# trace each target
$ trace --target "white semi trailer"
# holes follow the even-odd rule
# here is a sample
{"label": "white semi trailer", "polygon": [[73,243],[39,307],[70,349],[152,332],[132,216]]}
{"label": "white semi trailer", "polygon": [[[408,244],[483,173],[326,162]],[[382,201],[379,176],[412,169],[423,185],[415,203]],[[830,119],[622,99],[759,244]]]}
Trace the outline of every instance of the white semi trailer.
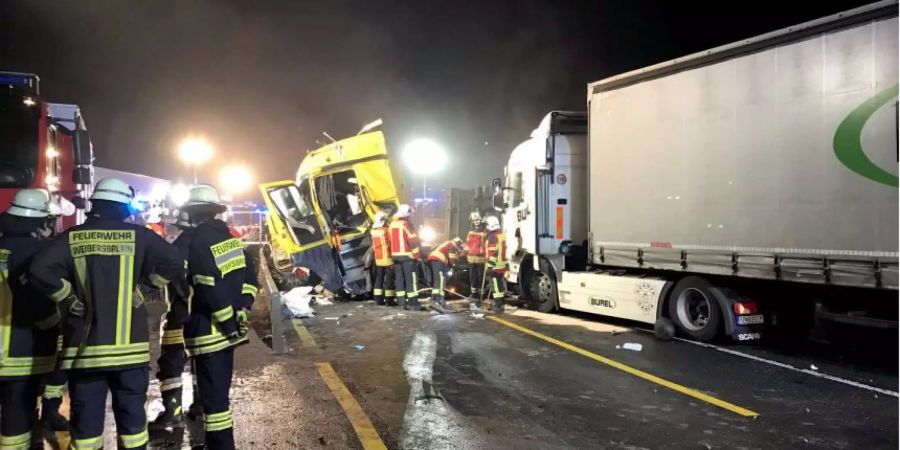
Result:
{"label": "white semi trailer", "polygon": [[505,174],[503,223],[510,242],[511,271],[507,275],[534,309],[549,311],[559,307],[653,324],[664,318],[673,321],[682,333],[703,341],[724,334],[739,340],[759,339],[763,322],[794,320],[801,329],[817,320],[897,330],[898,242],[898,10],[896,1],[884,1],[588,84],[586,113],[551,112],[529,138],[512,152]]}

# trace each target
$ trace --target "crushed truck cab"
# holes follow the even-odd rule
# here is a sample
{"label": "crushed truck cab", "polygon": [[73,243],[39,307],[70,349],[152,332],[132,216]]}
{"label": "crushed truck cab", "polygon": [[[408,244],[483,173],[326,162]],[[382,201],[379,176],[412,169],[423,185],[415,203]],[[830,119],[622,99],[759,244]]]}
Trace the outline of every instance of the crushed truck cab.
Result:
{"label": "crushed truck cab", "polygon": [[337,141],[309,153],[302,161],[294,181],[290,180],[266,183],[259,186],[270,212],[268,224],[276,267],[303,267],[315,273],[329,291],[358,295],[370,291],[370,284],[365,265],[366,255],[371,245],[368,231],[375,213],[381,209],[395,210],[399,200],[398,187],[402,186],[399,176],[392,170],[383,133],[374,131]]}

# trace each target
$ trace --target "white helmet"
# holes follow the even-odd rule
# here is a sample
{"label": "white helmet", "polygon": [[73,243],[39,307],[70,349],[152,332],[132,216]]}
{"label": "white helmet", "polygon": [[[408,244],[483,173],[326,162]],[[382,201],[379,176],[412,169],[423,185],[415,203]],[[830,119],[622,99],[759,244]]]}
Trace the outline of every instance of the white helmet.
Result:
{"label": "white helmet", "polygon": [[89,200],[105,200],[130,205],[135,196],[133,188],[124,181],[116,178],[103,178],[96,183],[93,193]]}
{"label": "white helmet", "polygon": [[387,214],[383,211],[378,211],[375,215],[373,220],[373,224],[372,226],[376,228],[380,228],[384,226],[387,219]]}
{"label": "white helmet", "polygon": [[175,224],[176,226],[184,228],[192,228],[193,226],[190,220],[190,217],[188,213],[183,211],[179,211],[177,217]]}
{"label": "white helmet", "polygon": [[413,211],[413,209],[410,205],[406,204],[400,204],[397,211],[394,215],[395,218],[409,218]]}
{"label": "white helmet", "polygon": [[192,206],[201,206],[208,205],[223,207],[219,194],[213,186],[204,184],[195,186],[190,189],[188,199],[182,206],[182,208],[188,208]]}
{"label": "white helmet", "polygon": [[16,193],[7,213],[13,216],[32,218],[45,218],[50,214],[49,205],[49,197],[47,193],[41,190],[33,189],[22,189]]}
{"label": "white helmet", "polygon": [[479,212],[477,211],[472,211],[469,216],[469,220],[472,222],[481,221],[481,216]]}
{"label": "white helmet", "polygon": [[487,230],[492,231],[499,230],[501,227],[500,222],[498,218],[494,216],[488,216],[485,218],[486,228]]}

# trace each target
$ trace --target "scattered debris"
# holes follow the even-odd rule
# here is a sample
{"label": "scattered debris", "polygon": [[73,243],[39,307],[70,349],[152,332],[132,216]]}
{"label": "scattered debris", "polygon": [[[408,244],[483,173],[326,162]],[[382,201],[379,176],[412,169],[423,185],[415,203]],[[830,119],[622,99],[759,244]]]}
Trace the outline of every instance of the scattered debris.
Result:
{"label": "scattered debris", "polygon": [[477,313],[473,312],[469,315],[472,317],[478,319],[483,319],[485,315],[484,313]]}
{"label": "scattered debris", "polygon": [[402,313],[398,313],[386,316],[385,316],[380,319],[385,320],[392,320],[396,318],[401,318],[406,316],[406,314]]}
{"label": "scattered debris", "polygon": [[643,346],[639,343],[633,343],[629,342],[622,345],[623,350],[624,349],[638,352],[642,351]]}
{"label": "scattered debris", "polygon": [[323,320],[330,320],[339,321],[339,317],[324,317]]}
{"label": "scattered debris", "polygon": [[818,367],[813,364],[811,364],[810,367],[811,370],[818,371],[819,369]]}
{"label": "scattered debris", "polygon": [[365,345],[359,344],[357,344],[353,347],[358,351],[362,351],[365,349]]}
{"label": "scattered debris", "polygon": [[[357,308],[362,308],[366,305],[361,305],[363,304],[359,305],[358,304]],[[374,303],[374,301],[370,301],[367,303]]]}
{"label": "scattered debris", "polygon": [[287,310],[289,317],[297,318],[312,317],[315,313],[310,305],[313,298],[312,293],[312,288],[308,286],[304,286],[294,288],[287,292],[281,294],[283,308]]}

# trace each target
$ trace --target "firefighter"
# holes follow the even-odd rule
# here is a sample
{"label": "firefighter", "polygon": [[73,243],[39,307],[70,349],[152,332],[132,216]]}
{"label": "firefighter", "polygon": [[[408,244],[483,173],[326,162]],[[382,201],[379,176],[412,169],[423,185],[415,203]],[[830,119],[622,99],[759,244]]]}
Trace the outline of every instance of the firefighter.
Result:
{"label": "firefighter", "polygon": [[404,310],[409,309],[416,311],[422,310],[418,300],[418,289],[417,274],[418,262],[420,255],[419,240],[409,220],[413,208],[406,204],[400,204],[389,227],[389,240],[395,276],[395,291],[400,305]]}
{"label": "firefighter", "polygon": [[184,328],[185,349],[194,361],[199,397],[204,414],[205,442],[207,448],[218,450],[234,450],[233,421],[230,409],[229,394],[233,372],[234,346],[245,342],[249,329],[248,314],[257,290],[252,260],[245,255],[242,242],[232,236],[226,223],[215,217],[226,210],[216,190],[210,185],[199,185],[191,189],[189,199],[182,208],[189,216],[191,222],[195,227],[188,250],[188,275],[194,290],[190,306],[190,317]]}
{"label": "firefighter", "polygon": [[506,252],[506,237],[501,228],[499,220],[493,216],[488,216],[485,221],[487,230],[486,243],[486,275],[490,281],[490,285],[493,301],[494,313],[503,313],[504,300],[506,289],[505,273],[507,269]]}
{"label": "firefighter", "polygon": [[389,230],[387,222],[387,213],[380,211],[375,216],[370,232],[374,257],[373,274],[373,296],[376,304],[383,305],[387,302],[392,305],[395,302],[392,282],[393,264],[390,245],[389,234]]}
{"label": "firefighter", "polygon": [[[183,327],[188,315],[188,309],[186,299],[179,298],[171,289],[166,289],[174,295],[166,295],[167,310],[160,324],[160,355],[157,361],[158,369],[156,376],[159,382],[162,401],[165,409],[148,426],[151,431],[157,431],[169,428],[184,428],[182,405],[182,375],[187,359],[184,346]],[[194,230],[187,212],[180,211],[175,225],[181,232],[172,244],[177,248],[181,260],[187,267],[188,251]]]}
{"label": "firefighter", "polygon": [[155,287],[162,288],[171,281],[184,296],[188,295],[183,266],[174,247],[147,228],[126,222],[130,217],[134,191],[126,182],[115,178],[104,178],[97,183],[91,198],[92,206],[85,223],[67,230],[35,255],[29,271],[29,284],[55,302],[64,314],[61,368],[67,370],[71,409],[71,449],[98,448],[102,446],[107,395],[111,392],[120,448],[146,448],[148,439],[145,407],[150,357],[147,311],[140,291],[136,289],[138,280],[150,280]]}
{"label": "firefighter", "polygon": [[467,233],[466,244],[468,251],[466,258],[469,264],[469,275],[471,291],[471,296],[477,299],[481,299],[481,290],[484,283],[482,279],[485,271],[484,265],[485,261],[484,244],[486,236],[482,222],[481,216],[476,210],[470,214],[471,230]]}
{"label": "firefighter", "polygon": [[455,238],[439,245],[429,254],[428,259],[432,274],[432,307],[441,313],[445,312],[446,307],[445,298],[445,293],[446,279],[450,270],[456,262],[460,254],[464,252],[463,244],[461,238]]}
{"label": "firefighter", "polygon": [[0,330],[5,339],[0,340],[0,429],[0,449],[32,449],[32,433],[35,423],[37,402],[42,377],[55,371],[59,315],[54,303],[34,290],[25,273],[32,257],[43,246],[39,238],[49,212],[48,197],[41,190],[25,189],[17,192],[9,209],[0,216],[0,307],[3,313]]}

